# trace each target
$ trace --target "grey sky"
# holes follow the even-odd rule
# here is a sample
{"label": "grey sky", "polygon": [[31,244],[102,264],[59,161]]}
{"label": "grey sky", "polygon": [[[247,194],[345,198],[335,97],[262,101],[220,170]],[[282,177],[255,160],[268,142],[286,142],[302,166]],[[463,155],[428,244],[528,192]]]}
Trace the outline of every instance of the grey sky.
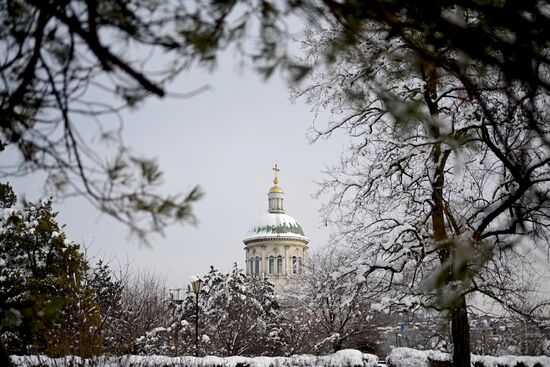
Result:
{"label": "grey sky", "polygon": [[[166,279],[168,287],[182,287],[189,283],[189,276],[206,274],[211,264],[224,271],[229,271],[235,261],[243,267],[244,255],[242,240],[247,232],[267,209],[267,193],[273,178],[272,166],[278,162],[280,169],[280,185],[286,192],[285,208],[288,214],[297,219],[310,239],[310,249],[322,247],[328,241],[329,229],[324,226],[318,213],[321,203],[310,196],[318,189],[315,181],[322,177],[322,170],[339,159],[346,139],[340,135],[310,145],[305,134],[315,117],[304,101],[290,102],[288,88],[278,75],[266,82],[253,72],[240,70],[229,54],[224,57],[218,69],[212,74],[199,70],[185,73],[168,88],[174,92],[184,93],[207,84],[211,86],[211,90],[189,99],[152,99],[144,106],[125,115],[125,140],[135,151],[150,157],[156,157],[165,174],[163,191],[168,193],[185,192],[195,185],[200,185],[207,195],[193,207],[200,223],[198,227],[177,225],[168,229],[165,237],[152,237],[152,247],[141,247],[135,239],[128,237],[127,228],[97,211],[82,198],[71,199],[55,205],[60,223],[65,224],[69,238],[85,246],[89,257],[111,260],[114,266],[129,264],[133,272],[149,270]],[[34,175],[25,179],[10,179],[18,194],[25,193],[27,199],[36,200],[44,182]],[[326,123],[327,115],[317,116],[318,125]],[[9,159],[4,153],[0,159]]]}
{"label": "grey sky", "polygon": [[[194,208],[200,223],[198,227],[186,226],[174,226],[167,231],[165,237],[153,237],[151,248],[140,246],[135,239],[129,238],[127,228],[100,214],[83,199],[71,199],[54,206],[59,212],[58,221],[67,225],[66,231],[70,238],[84,245],[89,255],[125,264],[129,262],[133,270],[150,270],[167,277],[167,285],[171,287],[184,286],[192,274],[205,274],[211,264],[225,271],[229,271],[234,261],[243,266],[244,253],[242,240],[246,232],[267,209],[267,191],[272,184],[273,174],[271,168],[278,162],[280,169],[280,186],[286,191],[286,213],[297,219],[310,239],[312,248],[322,246],[328,240],[328,229],[322,225],[318,212],[321,203],[310,196],[318,189],[313,180],[318,180],[325,166],[337,160],[344,142],[337,138],[310,145],[306,137],[306,131],[313,123],[314,115],[302,100],[292,105],[286,84],[276,75],[266,83],[252,71],[243,71],[226,55],[215,72],[211,74],[201,70],[185,73],[169,87],[169,91],[183,93],[207,84],[213,89],[189,99],[150,100],[144,107],[125,115],[125,140],[135,151],[149,157],[155,156],[165,174],[163,192],[185,192],[198,183],[207,194]],[[35,176],[22,180],[12,181],[18,193],[25,192],[29,200],[35,200],[43,182]]]}

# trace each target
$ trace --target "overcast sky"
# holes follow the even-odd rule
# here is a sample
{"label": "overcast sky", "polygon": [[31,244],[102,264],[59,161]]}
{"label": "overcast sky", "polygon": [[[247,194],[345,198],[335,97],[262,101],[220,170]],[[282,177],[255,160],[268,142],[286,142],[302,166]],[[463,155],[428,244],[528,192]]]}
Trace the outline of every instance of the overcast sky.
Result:
{"label": "overcast sky", "polygon": [[[336,136],[310,145],[305,134],[316,118],[316,125],[326,124],[327,114],[314,115],[302,99],[291,104],[287,84],[276,74],[266,83],[253,71],[239,68],[232,55],[226,53],[213,74],[199,69],[184,73],[168,87],[170,92],[184,93],[209,84],[208,91],[188,99],[152,98],[142,107],[125,115],[125,141],[136,152],[149,157],[156,157],[164,175],[163,193],[187,192],[196,185],[200,185],[206,196],[193,207],[199,222],[197,227],[175,225],[168,229],[164,237],[151,237],[151,247],[141,246],[136,239],[128,236],[128,228],[101,214],[82,198],[74,198],[55,204],[54,209],[59,212],[58,222],[65,225],[68,238],[81,244],[93,260],[104,259],[111,262],[115,268],[129,264],[132,273],[150,271],[165,279],[169,288],[186,287],[191,276],[207,274],[210,264],[223,271],[229,271],[235,261],[242,269],[245,255],[242,241],[248,231],[267,210],[267,192],[272,185],[273,175],[272,168],[276,162],[280,167],[279,182],[284,191],[286,212],[298,221],[311,241],[309,249],[314,250],[326,245],[329,235],[329,228],[324,226],[318,211],[322,203],[312,198],[318,187],[315,182],[323,177],[322,170],[338,161],[346,141],[345,136]],[[42,195],[43,179],[33,176],[22,179],[9,179],[17,193],[24,194],[28,200],[36,200]],[[1,154],[0,159],[10,159],[9,155]]]}
{"label": "overcast sky", "polygon": [[[135,151],[150,157],[156,157],[165,175],[163,190],[167,193],[186,192],[195,185],[200,185],[207,195],[193,207],[199,222],[198,226],[174,226],[167,231],[165,237],[153,237],[150,248],[140,246],[136,240],[128,236],[127,228],[108,217],[99,213],[83,199],[71,199],[55,205],[59,222],[67,225],[66,232],[71,239],[85,246],[89,257],[102,258],[124,265],[129,262],[134,271],[150,270],[166,278],[168,287],[181,287],[187,284],[191,275],[203,275],[213,265],[224,271],[229,271],[235,261],[241,268],[244,262],[243,237],[267,209],[267,191],[272,186],[273,174],[272,168],[276,162],[280,169],[280,185],[286,193],[285,211],[299,221],[310,240],[312,250],[326,244],[329,234],[318,213],[321,203],[311,197],[317,189],[316,181],[322,177],[321,171],[328,165],[337,161],[343,146],[343,138],[334,138],[309,145],[305,132],[312,126],[314,115],[304,101],[290,102],[288,87],[279,75],[265,82],[253,71],[240,69],[229,55],[225,55],[216,71],[212,74],[199,70],[185,73],[170,86],[169,91],[183,93],[208,84],[212,89],[190,99],[151,99],[144,107],[125,115],[125,140]],[[43,182],[38,176],[21,180],[10,180],[19,194],[25,193],[28,200],[36,200],[40,194]],[[316,118],[321,124],[327,116],[320,116]]]}

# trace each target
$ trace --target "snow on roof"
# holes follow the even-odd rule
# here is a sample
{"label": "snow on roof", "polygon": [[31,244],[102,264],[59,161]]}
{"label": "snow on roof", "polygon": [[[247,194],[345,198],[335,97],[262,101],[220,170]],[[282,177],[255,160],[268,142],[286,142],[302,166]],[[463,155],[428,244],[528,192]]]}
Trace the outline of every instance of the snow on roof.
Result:
{"label": "snow on roof", "polygon": [[269,237],[288,237],[297,239],[308,242],[310,241],[304,234],[302,227],[300,225],[295,219],[288,215],[283,213],[266,213],[261,216],[259,221],[248,232],[245,237],[244,241],[247,242],[254,239],[259,239]]}

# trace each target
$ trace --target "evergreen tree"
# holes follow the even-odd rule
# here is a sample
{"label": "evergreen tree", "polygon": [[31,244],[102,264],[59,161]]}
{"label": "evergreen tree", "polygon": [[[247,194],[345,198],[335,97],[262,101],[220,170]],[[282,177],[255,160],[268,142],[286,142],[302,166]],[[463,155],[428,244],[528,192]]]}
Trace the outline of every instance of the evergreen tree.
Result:
{"label": "evergreen tree", "polygon": [[272,284],[265,278],[247,277],[235,264],[230,274],[221,274],[213,269],[205,279],[204,292],[202,299],[203,312],[200,320],[204,327],[202,334],[208,335],[209,344],[204,345],[205,350],[228,356],[233,355],[244,355],[273,354],[275,350],[277,331],[276,323],[279,307]]}
{"label": "evergreen tree", "polygon": [[95,334],[99,337],[103,344],[102,347],[103,352],[109,352],[115,349],[113,345],[117,340],[116,335],[118,334],[117,330],[119,327],[120,316],[122,308],[122,300],[123,284],[120,279],[115,279],[114,275],[109,265],[103,262],[103,260],[99,260],[93,268],[89,270],[86,277],[87,281],[87,286],[91,291],[94,297],[94,303],[99,307],[100,324]]}
{"label": "evergreen tree", "polygon": [[0,217],[0,316],[2,321],[1,338],[11,353],[20,354],[43,353],[55,356],[68,354],[89,355],[94,353],[95,340],[94,329],[98,325],[99,315],[93,299],[93,292],[85,286],[85,278],[88,265],[78,245],[67,240],[62,228],[55,220],[57,213],[53,212],[51,199],[35,203],[26,203],[22,209],[15,209],[16,197],[8,184],[0,184],[0,206],[2,211]]}
{"label": "evergreen tree", "polygon": [[[213,267],[202,279],[204,283],[198,298],[199,316],[199,354],[213,354],[222,356],[241,355],[277,355],[283,350],[280,336],[280,312],[273,286],[266,278],[248,277],[235,265],[230,274],[223,273]],[[195,349],[196,295],[188,288],[183,304],[173,307],[173,313],[168,314],[164,324],[157,325],[136,341],[137,350],[144,354],[193,354]]]}

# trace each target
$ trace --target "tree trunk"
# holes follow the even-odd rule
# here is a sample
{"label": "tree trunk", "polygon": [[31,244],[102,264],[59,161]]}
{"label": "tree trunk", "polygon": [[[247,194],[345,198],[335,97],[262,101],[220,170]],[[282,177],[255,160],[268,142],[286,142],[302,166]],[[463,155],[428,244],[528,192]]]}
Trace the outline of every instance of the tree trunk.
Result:
{"label": "tree trunk", "polygon": [[453,345],[453,367],[471,367],[470,344],[469,324],[465,296],[459,296],[451,310],[451,330]]}
{"label": "tree trunk", "polygon": [[336,343],[335,343],[333,348],[333,352],[335,352],[339,351],[343,349],[343,339],[342,341],[339,337]]}
{"label": "tree trunk", "polygon": [[8,367],[12,366],[11,361],[9,354],[7,350],[3,344],[1,340],[0,341],[0,366],[3,366]]}
{"label": "tree trunk", "polygon": [[[450,309],[451,325],[451,330],[453,346],[453,367],[471,367],[470,360],[470,345],[469,326],[465,296],[462,293],[452,304]],[[444,165],[440,165],[436,174],[432,190],[432,197],[435,204],[432,213],[432,221],[434,233],[432,238],[440,244],[439,252],[442,264],[452,259],[456,250],[451,243],[441,244],[448,239],[445,226],[444,205],[442,190],[444,182]],[[459,280],[454,272],[454,266],[451,266],[445,283],[438,286],[443,286],[447,285],[449,281]],[[437,158],[439,158],[439,146],[434,149]]]}
{"label": "tree trunk", "polygon": [[[445,170],[447,159],[450,153],[450,149],[442,150],[442,144],[438,143],[434,145],[431,158],[435,166],[435,169],[432,180],[432,197],[433,205],[431,215],[433,230],[433,239],[438,247],[439,256],[442,264],[452,259],[455,250],[449,241],[445,221],[445,202],[443,196],[443,189],[445,182]],[[470,362],[470,350],[469,327],[465,296],[461,295],[454,301],[450,311],[451,323],[452,325],[451,330],[453,345],[453,367],[471,367]],[[437,101],[437,71],[434,67],[423,70],[423,76],[426,82],[426,87],[424,93],[424,98],[432,116],[437,117],[439,112],[439,107]],[[439,286],[443,286],[447,285],[449,281],[458,280],[453,272],[452,265],[446,278]],[[440,137],[440,131],[438,126],[431,126],[430,133],[435,140]]]}

